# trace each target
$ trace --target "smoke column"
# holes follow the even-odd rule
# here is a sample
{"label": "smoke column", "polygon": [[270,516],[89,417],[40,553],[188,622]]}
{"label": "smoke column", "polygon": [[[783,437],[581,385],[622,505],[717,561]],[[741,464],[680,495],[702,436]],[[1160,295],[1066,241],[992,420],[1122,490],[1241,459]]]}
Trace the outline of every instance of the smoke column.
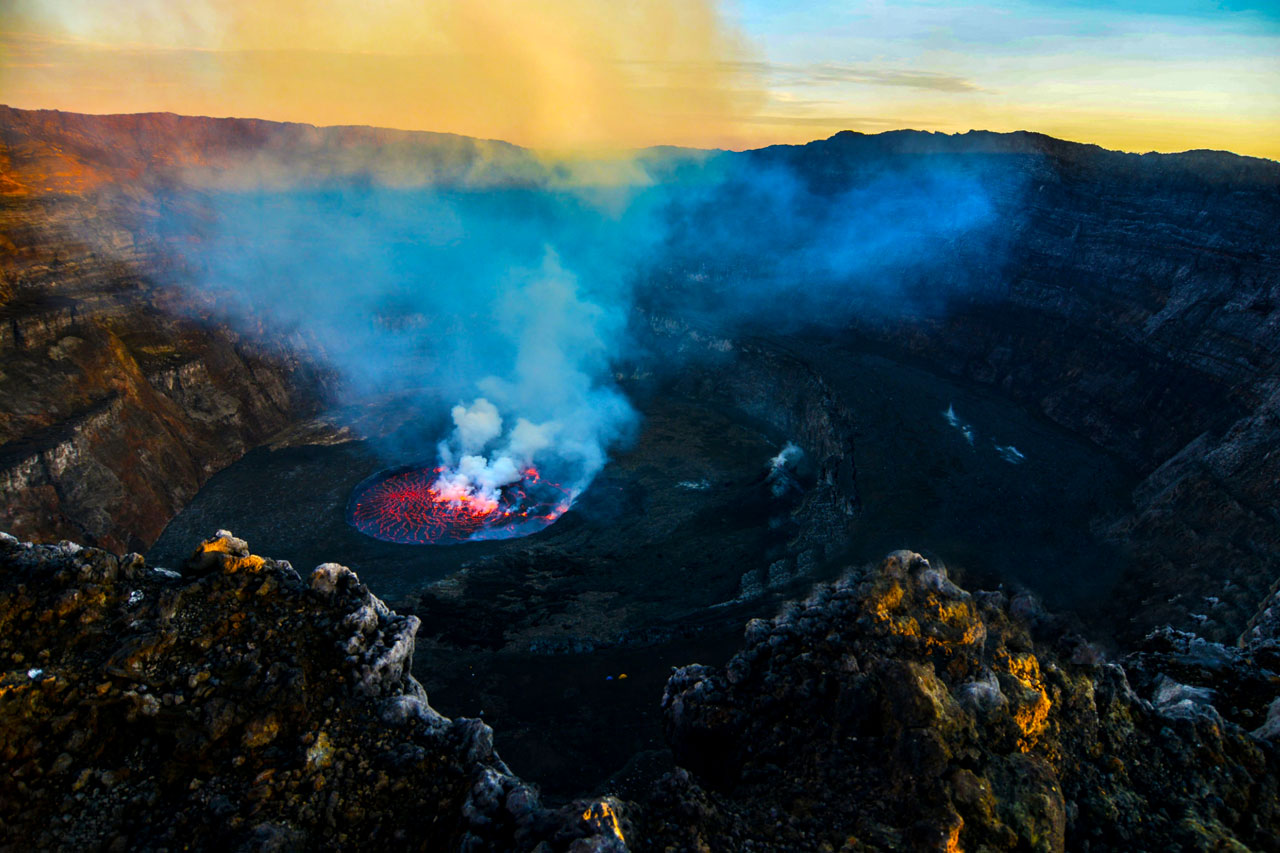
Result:
{"label": "smoke column", "polygon": [[979,251],[997,258],[993,172],[939,158],[859,159],[859,171],[815,181],[802,164],[762,160],[759,155],[645,153],[625,161],[543,163],[542,179],[504,186],[491,171],[484,186],[393,187],[344,179],[316,187],[250,192],[209,191],[170,200],[167,237],[185,256],[192,292],[214,316],[255,334],[296,336],[338,373],[349,401],[396,398],[450,419],[436,432],[427,416],[415,446],[397,448],[387,461],[438,466],[432,494],[458,508],[492,510],[515,486],[528,490],[532,474],[563,489],[571,503],[605,464],[609,450],[635,427],[636,414],[612,380],[612,366],[632,352],[627,324],[638,308],[697,319],[731,335],[742,322],[778,329],[814,322],[841,324],[858,312],[900,310],[925,295],[940,303],[970,287],[950,271],[956,251]]}
{"label": "smoke column", "polygon": [[814,324],[839,328],[853,317],[906,312],[945,312],[954,299],[974,297],[1003,282],[1001,264],[1022,213],[1027,174],[1035,167],[1035,156],[1023,161],[982,151],[982,140],[957,140],[941,145],[927,137],[919,140],[893,133],[877,138],[840,133],[831,139],[800,147],[780,147],[717,158],[714,179],[700,182],[674,197],[668,211],[670,226],[664,248],[669,274],[651,296],[666,312],[684,315],[721,330],[746,325],[780,332]]}
{"label": "smoke column", "polygon": [[647,187],[400,189],[339,184],[320,189],[244,193],[217,192],[171,199],[168,238],[187,260],[192,294],[216,317],[255,335],[292,336],[337,372],[345,401],[395,398],[419,412],[449,412],[453,430],[442,442],[428,415],[416,442],[388,451],[388,462],[440,464],[439,494],[495,506],[504,488],[520,482],[531,467],[565,489],[572,500],[603,466],[609,448],[632,429],[636,413],[614,385],[610,366],[625,352],[635,270],[662,234]]}

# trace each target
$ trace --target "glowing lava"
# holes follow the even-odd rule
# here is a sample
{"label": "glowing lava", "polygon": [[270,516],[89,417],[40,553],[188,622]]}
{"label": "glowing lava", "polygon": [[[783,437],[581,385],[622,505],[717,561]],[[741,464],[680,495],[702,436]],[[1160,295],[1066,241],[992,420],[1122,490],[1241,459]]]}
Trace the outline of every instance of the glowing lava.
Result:
{"label": "glowing lava", "polygon": [[526,469],[521,480],[503,488],[496,499],[447,484],[443,467],[431,469],[411,466],[379,472],[357,486],[348,502],[348,521],[364,534],[385,541],[409,544],[447,544],[471,541],[514,538],[531,534],[549,525],[569,509],[573,496],[565,488],[541,478],[533,466]]}

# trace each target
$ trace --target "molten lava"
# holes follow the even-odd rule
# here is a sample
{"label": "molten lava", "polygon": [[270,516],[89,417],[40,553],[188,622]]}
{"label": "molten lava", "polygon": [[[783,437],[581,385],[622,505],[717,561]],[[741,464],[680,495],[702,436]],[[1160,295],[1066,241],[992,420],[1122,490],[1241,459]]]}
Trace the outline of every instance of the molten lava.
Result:
{"label": "molten lava", "polygon": [[521,480],[503,488],[496,498],[448,484],[443,467],[431,469],[410,466],[379,472],[356,487],[348,504],[348,521],[363,533],[380,540],[408,544],[447,544],[471,541],[514,538],[528,535],[549,525],[569,509],[573,496],[564,488],[541,478],[535,467],[526,468]]}

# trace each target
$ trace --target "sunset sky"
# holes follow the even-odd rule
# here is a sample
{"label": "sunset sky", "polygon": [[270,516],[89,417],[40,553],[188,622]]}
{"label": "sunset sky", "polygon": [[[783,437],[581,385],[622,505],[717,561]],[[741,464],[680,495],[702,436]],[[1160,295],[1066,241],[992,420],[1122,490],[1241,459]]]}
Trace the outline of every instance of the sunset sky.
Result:
{"label": "sunset sky", "polygon": [[1215,148],[1280,159],[1280,3],[1130,0],[1112,3],[1039,1],[992,3],[678,0],[371,0],[359,3],[330,0],[3,0],[0,4],[0,104],[100,113],[153,111],[448,131],[558,149],[595,149],[667,144],[740,148],[825,137],[842,128],[873,132],[903,127],[942,131],[1027,129],[1129,151]]}

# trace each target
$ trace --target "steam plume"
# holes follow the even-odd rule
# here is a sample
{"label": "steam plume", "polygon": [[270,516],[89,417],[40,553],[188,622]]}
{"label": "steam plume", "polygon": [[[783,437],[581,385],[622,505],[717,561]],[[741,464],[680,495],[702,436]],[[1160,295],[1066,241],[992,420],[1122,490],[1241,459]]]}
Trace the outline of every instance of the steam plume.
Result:
{"label": "steam plume", "polygon": [[[340,374],[352,399],[403,395],[421,411],[451,414],[451,432],[422,427],[418,447],[400,448],[391,461],[441,463],[443,493],[488,505],[536,465],[576,498],[602,468],[610,450],[633,429],[636,413],[612,380],[612,366],[630,353],[628,322],[638,307],[696,317],[731,335],[739,322],[763,323],[772,329],[812,322],[840,324],[856,312],[899,309],[926,296],[939,305],[971,285],[952,270],[957,252],[980,252],[994,268],[998,263],[995,190],[991,175],[942,158],[863,162],[835,181],[825,172],[820,183],[797,166],[736,155],[705,157],[647,153],[609,171],[609,185],[583,185],[581,178],[594,172],[581,160],[572,172],[553,171],[527,186],[388,187],[348,180],[288,191],[206,193],[195,202],[199,216],[181,216],[193,202],[174,199],[165,222],[191,263],[193,292],[220,318],[252,331],[301,336]],[[781,482],[795,453],[785,450],[772,465]]]}
{"label": "steam plume", "polygon": [[253,193],[214,193],[199,199],[199,216],[181,216],[190,198],[174,199],[167,222],[193,270],[192,290],[216,316],[255,334],[296,335],[338,372],[347,400],[357,401],[397,395],[418,411],[450,413],[453,432],[440,444],[424,422],[418,444],[387,451],[397,461],[429,462],[428,447],[446,469],[441,481],[446,493],[493,501],[535,463],[576,496],[605,463],[609,448],[629,431],[636,415],[613,383],[609,367],[624,353],[634,271],[661,231],[639,190],[592,190],[589,198],[570,188],[400,189],[342,184],[318,190]]}

